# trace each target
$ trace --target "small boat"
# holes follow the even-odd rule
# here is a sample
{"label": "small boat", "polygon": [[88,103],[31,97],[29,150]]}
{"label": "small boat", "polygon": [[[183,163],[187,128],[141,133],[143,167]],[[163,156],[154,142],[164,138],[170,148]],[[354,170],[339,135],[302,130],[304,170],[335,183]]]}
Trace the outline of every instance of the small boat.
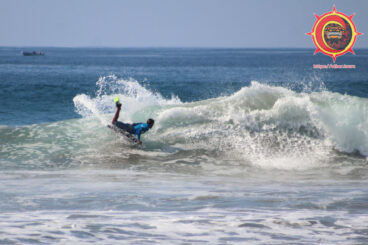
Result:
{"label": "small boat", "polygon": [[43,52],[38,52],[34,51],[32,52],[28,52],[22,51],[21,54],[22,52],[23,56],[43,56],[46,54]]}

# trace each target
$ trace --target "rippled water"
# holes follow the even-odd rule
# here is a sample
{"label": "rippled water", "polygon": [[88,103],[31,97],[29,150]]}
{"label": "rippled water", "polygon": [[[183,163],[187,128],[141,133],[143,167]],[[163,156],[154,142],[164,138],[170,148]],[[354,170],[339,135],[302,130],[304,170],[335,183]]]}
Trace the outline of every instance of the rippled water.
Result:
{"label": "rippled water", "polygon": [[[357,65],[356,71],[313,71],[311,64],[329,62],[324,56],[312,56],[313,50],[176,49],[46,49],[45,57],[21,57],[16,48],[1,48],[0,53],[0,188],[0,243],[7,244],[214,244],[368,244],[367,211],[368,100],[364,94],[368,89],[365,50],[357,51],[357,56],[340,56],[337,62]],[[154,128],[142,136],[143,146],[134,146],[108,129],[114,110],[113,98],[118,95],[123,105],[119,120],[126,122],[145,121],[149,116],[157,119]]]}

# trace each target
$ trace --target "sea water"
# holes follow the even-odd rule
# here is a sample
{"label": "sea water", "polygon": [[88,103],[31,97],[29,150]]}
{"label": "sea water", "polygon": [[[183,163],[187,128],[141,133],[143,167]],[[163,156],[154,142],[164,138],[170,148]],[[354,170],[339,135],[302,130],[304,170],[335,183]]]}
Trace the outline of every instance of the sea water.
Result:
{"label": "sea water", "polygon": [[[368,50],[356,49],[356,56],[348,54],[337,59],[336,64],[356,65],[356,69],[313,69],[313,64],[331,64],[331,58],[323,55],[313,55],[313,49],[211,49],[189,48],[37,48],[46,53],[43,57],[22,57],[20,48],[5,48],[0,48],[0,244],[300,244],[368,244],[368,161]],[[135,146],[116,135],[105,126],[111,122],[115,110],[113,100],[118,95],[123,106],[119,120],[126,122],[142,122],[153,117],[156,122],[153,128],[142,136],[143,146]]]}

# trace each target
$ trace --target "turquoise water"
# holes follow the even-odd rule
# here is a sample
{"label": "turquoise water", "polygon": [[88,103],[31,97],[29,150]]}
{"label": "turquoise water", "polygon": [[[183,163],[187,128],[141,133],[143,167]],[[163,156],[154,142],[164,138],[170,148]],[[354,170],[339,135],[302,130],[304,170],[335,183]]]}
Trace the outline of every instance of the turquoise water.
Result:
{"label": "turquoise water", "polygon": [[[321,55],[313,55],[313,49],[162,49],[157,48],[135,49],[37,48],[46,53],[45,57],[22,57],[18,48],[0,48],[0,187],[0,243],[11,244],[44,243],[49,244],[107,244],[114,243],[137,244],[365,244],[368,240],[366,224],[368,196],[367,186],[368,120],[367,50],[356,50],[357,56],[346,55],[337,59],[337,64],[356,64],[355,70],[314,70],[312,64],[331,64],[331,58]],[[118,95],[123,105],[120,120],[127,122],[145,121],[149,116],[157,120],[154,128],[144,135],[142,147],[133,146],[106,128],[115,110],[112,99]]]}

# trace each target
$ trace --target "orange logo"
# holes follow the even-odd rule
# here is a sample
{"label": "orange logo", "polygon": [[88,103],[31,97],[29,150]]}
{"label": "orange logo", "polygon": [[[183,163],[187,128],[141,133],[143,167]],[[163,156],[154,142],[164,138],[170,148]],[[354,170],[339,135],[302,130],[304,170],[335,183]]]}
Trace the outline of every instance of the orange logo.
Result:
{"label": "orange logo", "polygon": [[357,32],[356,27],[352,19],[354,15],[348,16],[341,12],[336,11],[335,6],[333,6],[333,10],[324,14],[321,16],[314,14],[317,19],[313,27],[312,32],[306,34],[312,36],[313,41],[316,47],[316,50],[314,54],[321,52],[326,55],[332,57],[334,63],[338,56],[344,55],[345,53],[350,52],[354,54],[353,47],[355,43],[357,36],[362,35],[362,33]]}

